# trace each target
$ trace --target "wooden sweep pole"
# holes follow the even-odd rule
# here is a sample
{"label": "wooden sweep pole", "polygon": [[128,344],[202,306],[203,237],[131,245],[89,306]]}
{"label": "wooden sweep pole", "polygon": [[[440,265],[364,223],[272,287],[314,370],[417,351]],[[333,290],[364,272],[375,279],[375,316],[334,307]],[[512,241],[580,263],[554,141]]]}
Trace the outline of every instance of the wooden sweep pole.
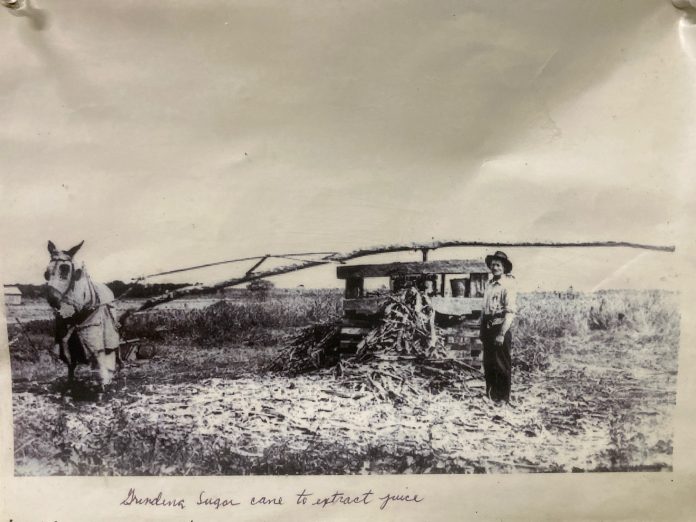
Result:
{"label": "wooden sweep pole", "polygon": [[194,295],[210,293],[229,287],[237,286],[251,281],[288,273],[329,263],[329,261],[317,260],[319,261],[306,261],[293,265],[288,265],[269,270],[249,273],[244,276],[227,280],[217,283],[209,285],[200,285],[190,286],[174,290],[147,300],[138,307],[134,309],[131,313],[135,313],[146,310],[167,302],[189,295]]}
{"label": "wooden sweep pole", "polygon": [[[314,267],[334,262],[340,263],[361,257],[378,254],[420,250],[427,256],[425,252],[441,248],[462,247],[545,248],[588,248],[611,247],[631,248],[667,252],[675,252],[675,246],[652,245],[620,241],[588,242],[499,242],[465,241],[451,240],[453,241],[434,241],[427,243],[412,243],[388,245],[356,250],[346,253],[331,253],[315,261],[302,261],[298,263],[264,271],[254,272],[249,271],[245,276],[226,280],[212,285],[198,285],[181,288],[149,299],[139,306],[126,312],[121,318],[122,325],[126,318],[130,315],[188,295],[193,295],[211,293],[224,288],[235,286],[255,280]],[[264,259],[270,256],[257,256],[248,260]],[[187,269],[166,272],[172,273]]]}

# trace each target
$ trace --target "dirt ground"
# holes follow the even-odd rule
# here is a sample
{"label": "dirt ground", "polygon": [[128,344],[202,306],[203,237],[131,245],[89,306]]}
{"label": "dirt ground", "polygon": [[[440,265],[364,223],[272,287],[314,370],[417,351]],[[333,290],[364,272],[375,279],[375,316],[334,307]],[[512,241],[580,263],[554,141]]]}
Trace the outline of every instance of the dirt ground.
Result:
{"label": "dirt ground", "polygon": [[[293,329],[272,332],[278,343],[269,347],[248,343],[200,348],[185,340],[158,342],[155,359],[127,363],[109,394],[98,402],[89,385],[65,393],[65,369],[42,353],[37,361],[13,360],[13,393],[16,475],[134,474],[151,475],[555,472],[655,470],[672,469],[672,416],[676,398],[677,342],[665,342],[663,337],[628,330],[594,331],[553,339],[545,369],[514,373],[512,407],[497,407],[484,398],[481,376],[469,375],[446,389],[436,392],[422,385],[418,401],[384,401],[327,370],[292,378],[265,372],[262,367],[278,353],[280,343]],[[88,380],[89,368],[82,368],[77,377]]]}

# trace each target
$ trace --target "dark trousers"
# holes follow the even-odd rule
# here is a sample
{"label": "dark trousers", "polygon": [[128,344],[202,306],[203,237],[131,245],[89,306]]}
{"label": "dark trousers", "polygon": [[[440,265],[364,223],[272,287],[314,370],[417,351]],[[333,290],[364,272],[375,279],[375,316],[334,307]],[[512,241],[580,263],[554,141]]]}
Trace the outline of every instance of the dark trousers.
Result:
{"label": "dark trousers", "polygon": [[505,334],[502,346],[497,346],[495,342],[495,337],[500,334],[502,324],[493,326],[483,327],[481,331],[483,348],[483,362],[486,385],[486,393],[489,398],[495,401],[504,401],[509,402],[511,386],[511,358],[512,336],[510,330]]}

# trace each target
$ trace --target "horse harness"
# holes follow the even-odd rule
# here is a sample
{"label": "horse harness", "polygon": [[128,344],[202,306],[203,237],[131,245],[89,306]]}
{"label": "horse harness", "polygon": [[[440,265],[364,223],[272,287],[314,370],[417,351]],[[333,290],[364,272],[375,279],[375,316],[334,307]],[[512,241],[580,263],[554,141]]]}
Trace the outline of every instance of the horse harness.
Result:
{"label": "horse harness", "polygon": [[[75,276],[77,272],[73,259],[59,256],[54,256],[51,261],[58,261],[70,263],[71,267],[71,278],[67,289],[61,293],[59,304],[71,306],[76,311],[73,315],[66,317],[60,314],[60,305],[56,310],[62,320],[70,327],[77,327],[93,314],[102,304],[98,293],[95,289],[85,270],[81,271],[81,277],[87,277],[86,281],[89,291],[89,300],[87,304],[80,303],[71,295],[74,291],[77,278]],[[54,286],[48,285],[55,290],[57,290]],[[48,280],[48,270],[45,275]],[[80,309],[81,305],[85,307]]]}

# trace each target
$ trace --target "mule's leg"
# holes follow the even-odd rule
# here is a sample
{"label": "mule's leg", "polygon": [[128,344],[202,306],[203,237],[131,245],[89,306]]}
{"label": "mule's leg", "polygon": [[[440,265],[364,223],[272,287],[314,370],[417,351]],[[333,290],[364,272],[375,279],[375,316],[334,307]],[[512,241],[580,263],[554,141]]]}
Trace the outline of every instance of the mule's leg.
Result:
{"label": "mule's leg", "polygon": [[112,382],[116,368],[117,357],[115,349],[108,352],[104,351],[98,353],[96,357],[99,376],[99,392],[97,397],[97,401],[101,402],[108,387]]}
{"label": "mule's leg", "polygon": [[75,370],[78,363],[78,357],[76,357],[74,341],[71,334],[65,338],[61,344],[62,357],[68,366],[68,388],[72,388],[75,380]]}
{"label": "mule's leg", "polygon": [[99,376],[100,385],[104,389],[112,382],[116,367],[116,354],[115,350],[110,350],[109,352],[101,351],[96,354],[96,364]]}
{"label": "mule's leg", "polygon": [[[68,379],[65,388],[65,393],[72,394],[74,390],[75,380],[75,374],[76,362],[72,361],[68,363]],[[68,400],[66,396],[64,396],[64,400]]]}

